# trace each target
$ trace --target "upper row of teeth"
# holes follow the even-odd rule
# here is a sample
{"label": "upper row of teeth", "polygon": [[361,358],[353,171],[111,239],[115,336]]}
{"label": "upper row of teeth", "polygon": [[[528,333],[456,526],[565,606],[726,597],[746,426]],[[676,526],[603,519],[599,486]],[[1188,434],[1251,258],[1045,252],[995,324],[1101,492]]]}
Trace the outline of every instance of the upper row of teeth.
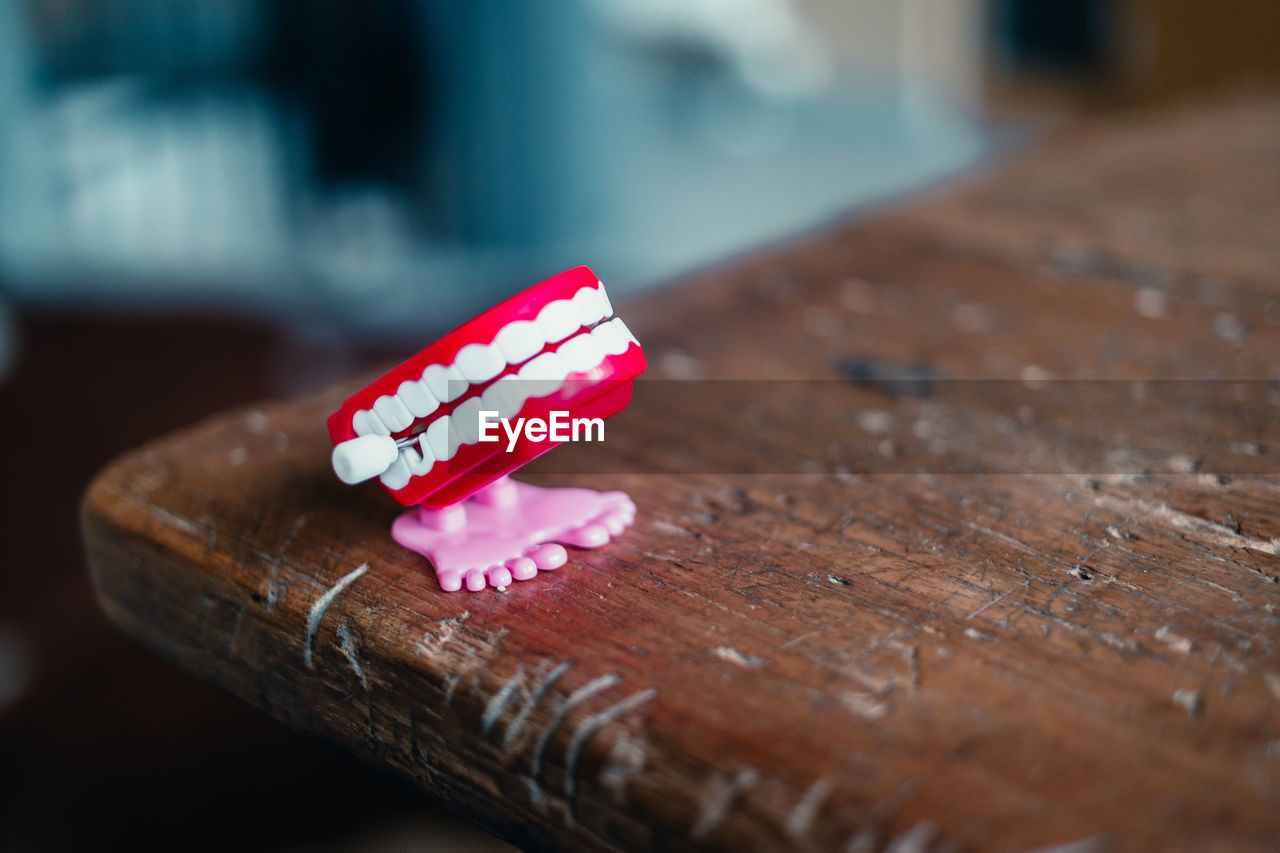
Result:
{"label": "upper row of teeth", "polygon": [[436,461],[449,461],[461,444],[473,444],[479,442],[479,412],[497,411],[497,418],[510,418],[520,411],[527,399],[545,396],[559,389],[570,373],[587,371],[595,367],[607,356],[625,352],[631,343],[638,343],[619,317],[594,327],[590,333],[577,336],[561,345],[556,351],[543,353],[522,366],[517,373],[500,379],[479,395],[465,400],[451,414],[434,419],[417,438],[416,446],[402,447],[396,460],[381,476],[382,483],[397,491],[407,485],[411,475],[427,474]]}
{"label": "upper row of teeth", "polygon": [[[583,287],[571,298],[555,300],[545,305],[533,321],[519,320],[506,324],[489,343],[470,343],[458,351],[451,365],[433,364],[426,367],[419,379],[402,381],[395,394],[381,395],[371,408],[358,411],[353,418],[352,426],[357,435],[379,434],[386,435],[408,428],[414,419],[429,416],[444,402],[452,402],[464,394],[471,385],[487,382],[511,366],[519,365],[543,349],[546,344],[559,342],[585,326],[591,326],[612,315],[612,309],[602,282],[593,287]],[[583,369],[596,366],[598,359]]]}

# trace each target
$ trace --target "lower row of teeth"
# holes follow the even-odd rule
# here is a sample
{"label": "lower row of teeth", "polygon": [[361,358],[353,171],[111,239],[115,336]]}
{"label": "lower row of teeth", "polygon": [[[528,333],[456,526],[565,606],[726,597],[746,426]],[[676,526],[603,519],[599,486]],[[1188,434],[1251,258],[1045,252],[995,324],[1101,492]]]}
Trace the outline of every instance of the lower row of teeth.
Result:
{"label": "lower row of teeth", "polygon": [[[638,343],[619,317],[597,324],[590,332],[567,339],[556,351],[541,354],[522,365],[516,373],[501,377],[479,395],[468,398],[456,407],[451,415],[438,416],[407,446],[391,438],[386,424],[379,422],[375,431],[367,419],[363,424],[357,422],[361,415],[376,414],[365,410],[357,413],[352,425],[360,437],[339,444],[334,451],[334,467],[340,478],[350,483],[381,475],[381,482],[395,491],[407,485],[411,477],[428,473],[436,461],[449,461],[460,445],[477,443],[479,439],[479,413],[493,411],[500,418],[510,418],[519,412],[526,400],[550,395],[559,389],[569,374],[589,371],[599,365],[606,357],[623,353],[633,343]],[[396,418],[397,430],[407,428],[413,420]]]}

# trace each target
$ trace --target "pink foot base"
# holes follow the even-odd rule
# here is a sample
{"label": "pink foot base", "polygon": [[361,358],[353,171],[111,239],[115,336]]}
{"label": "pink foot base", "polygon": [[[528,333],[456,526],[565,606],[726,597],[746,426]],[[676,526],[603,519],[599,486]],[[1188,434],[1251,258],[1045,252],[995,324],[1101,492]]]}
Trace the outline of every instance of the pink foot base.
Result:
{"label": "pink foot base", "polygon": [[546,488],[527,485],[503,478],[460,504],[437,510],[419,507],[402,514],[392,523],[392,537],[397,543],[430,559],[442,588],[451,593],[464,587],[475,592],[490,586],[503,589],[514,581],[528,580],[541,571],[557,570],[568,561],[564,545],[591,549],[602,547],[632,524],[637,509],[629,497],[621,492],[601,492],[580,488]]}

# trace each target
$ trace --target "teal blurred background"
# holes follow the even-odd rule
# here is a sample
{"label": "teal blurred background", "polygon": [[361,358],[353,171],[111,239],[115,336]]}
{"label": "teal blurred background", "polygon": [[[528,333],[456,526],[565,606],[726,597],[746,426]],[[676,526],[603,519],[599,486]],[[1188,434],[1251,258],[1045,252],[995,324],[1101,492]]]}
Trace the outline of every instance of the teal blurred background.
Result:
{"label": "teal blurred background", "polygon": [[885,4],[793,3],[788,0],[572,0],[538,5],[506,2],[375,2],[64,0],[0,5],[0,272],[10,298],[20,302],[213,303],[347,329],[403,333],[451,325],[514,290],[581,262],[592,265],[616,291],[640,287],[825,222],[846,209],[914,190],[977,161],[989,137],[975,113],[983,29],[976,3],[959,1],[939,21],[918,21],[921,9]]}
{"label": "teal blurred background", "polygon": [[1208,92],[1280,70],[1280,5],[1256,0],[630,0],[0,0],[0,460],[5,478],[5,559],[0,562],[0,850],[496,850],[508,848],[346,755],[298,736],[141,649],[108,626],[92,598],[79,541],[77,503],[92,475],[124,450],[232,406],[299,393],[410,353],[494,301],[572,265],[591,264],[618,298],[877,205],[936,187],[977,164],[994,164],[1058,122],[1115,108]]}

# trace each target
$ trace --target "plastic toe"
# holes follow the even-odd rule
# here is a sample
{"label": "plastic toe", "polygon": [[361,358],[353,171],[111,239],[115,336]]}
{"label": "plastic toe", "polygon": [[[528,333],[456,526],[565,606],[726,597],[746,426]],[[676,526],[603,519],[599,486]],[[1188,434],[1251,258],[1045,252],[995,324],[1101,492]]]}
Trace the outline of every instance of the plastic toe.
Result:
{"label": "plastic toe", "polygon": [[562,538],[565,543],[580,548],[598,548],[609,542],[611,537],[607,528],[600,524],[591,523],[571,531]]}
{"label": "plastic toe", "polygon": [[514,579],[522,581],[531,579],[537,574],[538,568],[534,560],[528,557],[520,557],[508,561],[505,565],[506,568]]}
{"label": "plastic toe", "polygon": [[535,564],[538,570],[547,571],[558,569],[567,562],[568,556],[565,548],[557,544],[547,544],[534,547],[527,552],[525,556],[531,559]]}

